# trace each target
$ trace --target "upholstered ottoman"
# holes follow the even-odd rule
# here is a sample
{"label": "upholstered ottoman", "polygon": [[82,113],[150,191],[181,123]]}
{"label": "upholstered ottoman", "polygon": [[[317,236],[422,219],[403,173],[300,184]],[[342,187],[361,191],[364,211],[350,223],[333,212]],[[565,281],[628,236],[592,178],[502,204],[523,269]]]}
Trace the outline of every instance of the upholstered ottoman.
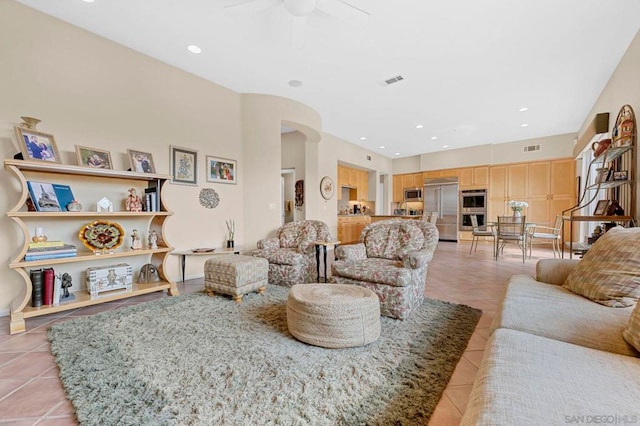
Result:
{"label": "upholstered ottoman", "polygon": [[243,295],[255,291],[263,294],[268,284],[268,262],[266,259],[249,256],[239,255],[222,255],[207,260],[204,267],[205,281],[205,287],[208,295],[211,296],[216,292],[232,296],[237,303],[241,303]]}
{"label": "upholstered ottoman", "polygon": [[299,340],[317,346],[329,348],[342,348],[366,345],[378,339],[381,330],[379,297],[372,291],[359,286],[340,284],[296,284],[290,289],[287,302],[287,322],[289,332]]}

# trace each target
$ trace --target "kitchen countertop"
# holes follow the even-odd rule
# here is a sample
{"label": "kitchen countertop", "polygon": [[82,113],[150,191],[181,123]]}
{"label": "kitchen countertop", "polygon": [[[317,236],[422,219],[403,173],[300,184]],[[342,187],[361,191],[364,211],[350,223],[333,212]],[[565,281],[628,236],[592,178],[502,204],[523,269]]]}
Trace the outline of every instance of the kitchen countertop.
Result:
{"label": "kitchen countertop", "polygon": [[369,217],[372,215],[366,214],[338,214],[338,217]]}

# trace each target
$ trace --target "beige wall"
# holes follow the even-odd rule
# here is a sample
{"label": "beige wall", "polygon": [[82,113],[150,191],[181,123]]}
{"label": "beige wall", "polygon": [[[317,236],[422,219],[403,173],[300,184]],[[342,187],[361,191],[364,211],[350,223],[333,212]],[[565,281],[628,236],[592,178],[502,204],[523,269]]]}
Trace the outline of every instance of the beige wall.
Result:
{"label": "beige wall", "polygon": [[[76,164],[74,144],[105,149],[111,151],[115,170],[129,168],[126,150],[130,148],[152,153],[157,173],[169,173],[169,145],[175,145],[197,150],[199,154],[199,187],[167,184],[164,201],[175,214],[167,220],[166,235],[169,243],[178,249],[222,246],[226,237],[225,220],[236,220],[236,243],[248,250],[255,248],[256,241],[273,233],[280,223],[281,124],[295,128],[305,135],[304,176],[307,192],[305,200],[307,218],[326,220],[336,233],[335,198],[325,203],[317,189],[320,175],[336,177],[337,149],[345,149],[349,156],[363,156],[366,151],[339,139],[322,135],[320,116],[305,105],[283,98],[254,94],[239,94],[26,7],[14,2],[0,2],[0,53],[3,65],[0,69],[0,158],[10,158],[18,151],[13,128],[24,114],[44,120],[37,129],[54,135],[64,164]],[[22,281],[18,274],[6,266],[24,240],[16,225],[3,214],[0,218],[0,231],[6,243],[0,246],[0,277],[0,314],[6,314],[11,300],[18,294]],[[206,155],[238,160],[237,185],[214,184],[206,181],[204,167]],[[101,186],[98,180],[89,192],[76,182],[77,196],[87,209],[105,193],[120,204],[127,194],[127,182],[114,188]],[[9,210],[19,199],[17,180],[0,167],[0,213]],[[198,195],[201,188],[214,188],[222,200],[216,209],[207,209],[199,205]],[[204,258],[190,258],[187,264],[186,278],[202,276]],[[64,223],[53,232],[60,239],[77,233],[78,223]],[[78,264],[56,270],[73,273],[75,290],[79,288],[81,273],[88,264]],[[180,277],[177,257],[170,256],[167,273],[174,281]],[[126,231],[147,225],[122,219]],[[127,258],[134,268],[145,260]]]}

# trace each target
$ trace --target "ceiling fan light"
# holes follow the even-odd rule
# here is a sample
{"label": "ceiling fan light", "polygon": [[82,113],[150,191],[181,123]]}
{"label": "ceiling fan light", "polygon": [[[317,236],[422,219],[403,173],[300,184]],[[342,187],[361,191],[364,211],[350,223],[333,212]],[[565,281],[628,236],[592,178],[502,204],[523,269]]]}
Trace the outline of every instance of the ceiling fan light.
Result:
{"label": "ceiling fan light", "polygon": [[284,6],[288,12],[295,16],[306,16],[312,13],[316,6],[316,0],[284,0]]}

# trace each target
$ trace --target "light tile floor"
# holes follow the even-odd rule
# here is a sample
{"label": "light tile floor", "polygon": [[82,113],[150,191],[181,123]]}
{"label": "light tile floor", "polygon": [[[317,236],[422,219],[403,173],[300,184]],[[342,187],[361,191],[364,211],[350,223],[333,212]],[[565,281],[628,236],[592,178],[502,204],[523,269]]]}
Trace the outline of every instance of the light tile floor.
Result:
{"label": "light tile floor", "polygon": [[[483,315],[451,380],[429,423],[436,426],[458,425],[463,414],[478,366],[482,358],[484,345],[489,335],[489,327],[494,315],[507,278],[515,273],[534,274],[536,259],[553,256],[550,249],[536,248],[532,259],[522,263],[517,247],[507,247],[503,256],[497,261],[492,257],[490,244],[480,244],[476,253],[469,254],[469,243],[453,243],[441,242],[429,267],[426,293],[428,297],[464,304],[482,309]],[[8,334],[8,317],[0,317],[0,424],[23,425],[76,425],[73,408],[66,398],[58,376],[58,372],[46,338],[46,330],[52,324],[79,316],[89,315],[166,296],[160,292],[129,299],[26,320],[27,332],[13,336]],[[177,284],[182,294],[200,290],[203,286],[202,278]]]}

